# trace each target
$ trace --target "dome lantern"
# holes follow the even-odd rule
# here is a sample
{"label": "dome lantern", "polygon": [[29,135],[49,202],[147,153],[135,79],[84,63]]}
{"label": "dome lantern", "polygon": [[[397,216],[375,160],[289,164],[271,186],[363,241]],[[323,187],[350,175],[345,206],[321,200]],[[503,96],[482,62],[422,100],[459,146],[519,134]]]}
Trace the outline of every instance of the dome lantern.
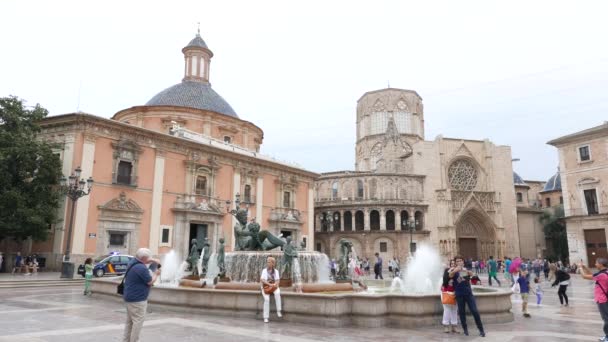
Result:
{"label": "dome lantern", "polygon": [[212,51],[207,46],[200,34],[200,28],[199,28],[195,37],[182,50],[184,57],[185,64],[184,75],[184,81],[191,81],[209,83],[209,70],[210,61],[213,56]]}

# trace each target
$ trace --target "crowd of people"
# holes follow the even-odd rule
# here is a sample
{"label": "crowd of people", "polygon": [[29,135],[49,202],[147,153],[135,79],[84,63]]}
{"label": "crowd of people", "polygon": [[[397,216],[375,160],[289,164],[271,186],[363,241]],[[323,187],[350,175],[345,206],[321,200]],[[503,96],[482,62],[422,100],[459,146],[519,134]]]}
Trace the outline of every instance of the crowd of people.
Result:
{"label": "crowd of people", "polygon": [[[349,274],[351,274],[354,279],[358,280],[362,278],[367,279],[371,279],[372,277],[371,271],[373,270],[373,279],[384,279],[384,261],[379,253],[375,253],[374,260],[371,260],[367,257],[358,257],[349,259]],[[401,263],[398,257],[394,257],[387,262],[388,270],[389,278],[399,277],[401,274]],[[335,279],[339,269],[339,265],[335,259],[331,259],[329,263],[330,273],[331,280]]]}

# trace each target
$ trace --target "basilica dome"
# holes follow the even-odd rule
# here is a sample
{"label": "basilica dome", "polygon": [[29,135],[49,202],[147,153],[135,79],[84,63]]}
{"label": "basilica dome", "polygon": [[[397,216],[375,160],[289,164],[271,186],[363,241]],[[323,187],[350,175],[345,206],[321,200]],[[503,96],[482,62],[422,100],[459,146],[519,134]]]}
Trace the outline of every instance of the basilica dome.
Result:
{"label": "basilica dome", "polygon": [[237,118],[239,118],[234,110],[217,92],[213,90],[209,81],[210,63],[213,53],[202,38],[199,33],[182,49],[185,59],[185,73],[182,82],[172,86],[158,93],[147,102],[145,106],[173,106],[200,109],[214,112]]}
{"label": "basilica dome", "polygon": [[560,176],[558,172],[549,179],[545,185],[543,189],[543,192],[552,191],[561,191],[562,189],[561,184],[561,180]]}
{"label": "basilica dome", "polygon": [[189,81],[185,80],[180,83],[172,86],[162,91],[150,99],[145,106],[171,106],[186,107],[207,110],[238,118],[237,114],[229,104],[216,92],[212,88],[210,84],[196,81]]}
{"label": "basilica dome", "polygon": [[515,172],[513,172],[513,182],[515,186],[528,186],[525,182],[521,176],[520,176]]}

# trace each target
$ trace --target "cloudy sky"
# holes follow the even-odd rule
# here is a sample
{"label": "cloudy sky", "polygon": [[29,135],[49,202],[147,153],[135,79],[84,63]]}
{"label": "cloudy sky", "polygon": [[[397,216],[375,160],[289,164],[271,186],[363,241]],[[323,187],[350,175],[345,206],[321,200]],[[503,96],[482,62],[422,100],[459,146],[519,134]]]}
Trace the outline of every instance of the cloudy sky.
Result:
{"label": "cloudy sky", "polygon": [[243,118],[261,127],[265,133],[263,152],[319,172],[354,168],[355,120],[356,101],[364,92],[389,86],[416,90],[424,99],[427,141],[438,136],[473,139],[490,138],[495,144],[512,146],[513,157],[522,159],[513,166],[525,179],[546,180],[557,170],[557,150],[545,144],[548,140],[603,123],[608,117],[608,2],[514,1],[343,1],[104,1],[95,6],[89,1],[4,1],[0,13],[1,51],[0,58],[0,96],[15,95],[48,108],[52,115],[81,111],[109,118],[119,110],[147,102],[153,95],[181,80],[183,71],[182,47],[194,36],[199,21],[203,38],[215,55],[211,64],[211,84]]}

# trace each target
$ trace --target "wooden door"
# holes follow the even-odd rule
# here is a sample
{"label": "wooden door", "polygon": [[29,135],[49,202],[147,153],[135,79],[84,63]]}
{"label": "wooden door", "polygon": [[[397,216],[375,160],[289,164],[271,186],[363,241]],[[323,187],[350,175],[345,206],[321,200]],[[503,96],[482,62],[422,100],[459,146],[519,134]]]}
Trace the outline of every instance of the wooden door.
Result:
{"label": "wooden door", "polygon": [[[588,262],[588,267],[594,267],[596,259],[600,257],[608,258],[608,253],[605,229],[594,229],[592,230],[586,230],[584,231],[586,247]],[[571,263],[575,263],[580,262],[577,260],[570,260]]]}
{"label": "wooden door", "polygon": [[464,259],[472,258],[475,260],[479,259],[478,258],[477,249],[477,239],[473,238],[460,238],[459,241],[459,253]]}

